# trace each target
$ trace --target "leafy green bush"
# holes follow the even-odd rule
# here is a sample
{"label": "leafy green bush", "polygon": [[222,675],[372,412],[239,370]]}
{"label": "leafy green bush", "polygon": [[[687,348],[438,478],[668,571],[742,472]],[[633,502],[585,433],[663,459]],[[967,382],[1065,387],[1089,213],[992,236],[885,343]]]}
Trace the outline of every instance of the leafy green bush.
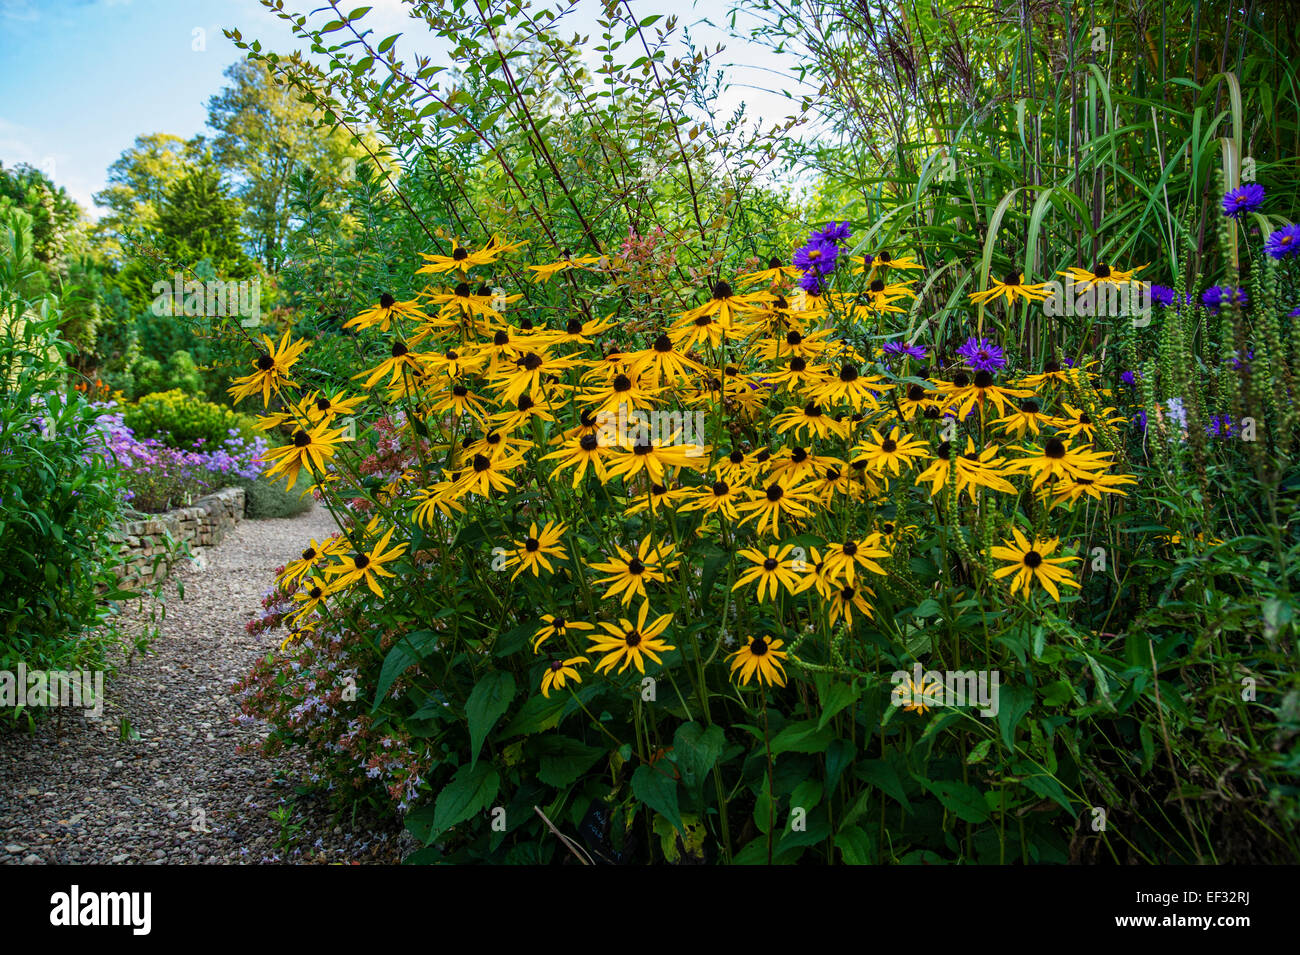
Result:
{"label": "leafy green bush", "polygon": [[218,446],[229,437],[231,430],[250,438],[255,431],[249,418],[223,407],[190,395],[178,388],[146,395],[124,410],[124,421],[139,439],[156,438],[171,447],[189,449],[201,441],[204,447]]}
{"label": "leafy green bush", "polygon": [[0,670],[13,671],[21,662],[30,670],[105,669],[107,650],[118,634],[106,623],[111,607],[106,601],[130,595],[116,587],[117,546],[109,535],[122,516],[121,487],[116,469],[94,452],[97,409],[74,389],[66,387],[66,358],[73,348],[57,334],[61,315],[53,299],[25,300],[13,290],[24,262],[18,230],[1,230],[10,256],[0,260]]}
{"label": "leafy green bush", "polygon": [[303,472],[298,483],[291,490],[287,490],[278,482],[259,478],[254,480],[235,476],[229,480],[232,485],[243,487],[246,496],[245,517],[251,519],[288,518],[303,513],[311,507],[312,497],[305,493],[311,482],[307,472]]}

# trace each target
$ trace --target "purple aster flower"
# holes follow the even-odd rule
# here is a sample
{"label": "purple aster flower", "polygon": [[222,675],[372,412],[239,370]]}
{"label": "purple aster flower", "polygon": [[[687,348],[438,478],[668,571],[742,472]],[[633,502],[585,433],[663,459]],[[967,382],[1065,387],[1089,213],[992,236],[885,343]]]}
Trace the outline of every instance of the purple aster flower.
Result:
{"label": "purple aster flower", "polygon": [[839,252],[838,246],[831,242],[814,240],[795,252],[793,259],[793,265],[807,274],[827,275],[834,270]]}
{"label": "purple aster flower", "polygon": [[1291,224],[1277,229],[1270,234],[1266,242],[1266,251],[1272,257],[1279,260],[1286,257],[1292,257],[1300,253],[1300,224]]}
{"label": "purple aster flower", "polygon": [[1239,370],[1249,367],[1249,363],[1253,358],[1253,349],[1247,349],[1244,360],[1238,352],[1234,351],[1233,357],[1229,360],[1234,370]]}
{"label": "purple aster flower", "polygon": [[1257,183],[1248,183],[1230,191],[1225,195],[1222,203],[1224,215],[1233,218],[1237,218],[1246,213],[1259,208],[1265,197],[1265,189]]}
{"label": "purple aster flower", "polygon": [[1152,284],[1150,287],[1150,293],[1152,301],[1164,307],[1168,307],[1172,306],[1175,297],[1175,293],[1173,289],[1159,284]]}
{"label": "purple aster flower", "polygon": [[851,237],[850,223],[846,222],[829,222],[820,230],[812,232],[809,237],[809,243],[821,242],[841,244]]}
{"label": "purple aster flower", "polygon": [[889,341],[881,348],[886,355],[897,357],[909,357],[920,362],[926,358],[926,351],[923,346],[906,344],[900,341]]}
{"label": "purple aster flower", "polygon": [[800,278],[798,283],[800,288],[807,293],[814,296],[823,294],[824,287],[820,276],[814,272],[807,272]]}
{"label": "purple aster flower", "polygon": [[1232,437],[1235,433],[1235,426],[1229,414],[1213,415],[1209,424],[1205,426],[1206,434],[1212,437]]}
{"label": "purple aster flower", "polygon": [[1296,318],[1300,318],[1300,307],[1296,307],[1289,312],[1289,317]]}
{"label": "purple aster flower", "polygon": [[1126,370],[1120,374],[1120,382],[1129,387],[1135,387],[1138,375],[1139,374],[1131,370]]}
{"label": "purple aster flower", "polygon": [[971,337],[960,347],[956,350],[956,354],[966,359],[966,365],[978,371],[995,371],[1005,366],[1006,362],[1003,350],[986,339]]}
{"label": "purple aster flower", "polygon": [[1244,307],[1248,302],[1248,296],[1244,289],[1225,286],[1213,286],[1205,291],[1201,297],[1202,304],[1213,313],[1217,313],[1223,305],[1235,302]]}
{"label": "purple aster flower", "polygon": [[1147,416],[1145,410],[1138,410],[1132,420],[1133,426],[1140,431],[1145,432],[1147,427]]}

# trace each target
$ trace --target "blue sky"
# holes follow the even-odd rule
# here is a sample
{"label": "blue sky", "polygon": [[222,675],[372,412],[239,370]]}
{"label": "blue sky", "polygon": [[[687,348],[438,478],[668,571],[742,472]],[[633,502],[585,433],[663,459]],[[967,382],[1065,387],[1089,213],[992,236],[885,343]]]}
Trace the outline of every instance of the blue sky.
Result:
{"label": "blue sky", "polygon": [[[10,166],[24,161],[43,169],[94,216],[91,196],[104,187],[107,168],[142,133],[165,132],[188,138],[205,130],[207,100],[224,86],[223,71],[242,54],[222,34],[222,28],[239,28],[246,40],[261,39],[264,48],[285,52],[298,47],[289,30],[255,0],[0,0],[0,161]],[[742,99],[771,122],[790,112],[788,101],[756,91],[749,86],[780,87],[785,81],[771,72],[789,66],[755,44],[731,38],[700,20],[724,24],[731,4],[723,0],[631,0],[637,15],[676,14],[690,30],[697,46],[726,44],[720,62],[735,65],[730,73],[738,85],[721,105],[731,108]],[[398,50],[406,56],[418,40],[420,25],[406,17],[399,0],[369,0],[373,8],[363,21],[381,36],[404,31]],[[571,16],[574,32],[593,32],[599,0],[583,0]],[[285,7],[305,13],[321,5],[320,0],[289,0]],[[355,0],[345,8],[365,5],[367,0]]]}

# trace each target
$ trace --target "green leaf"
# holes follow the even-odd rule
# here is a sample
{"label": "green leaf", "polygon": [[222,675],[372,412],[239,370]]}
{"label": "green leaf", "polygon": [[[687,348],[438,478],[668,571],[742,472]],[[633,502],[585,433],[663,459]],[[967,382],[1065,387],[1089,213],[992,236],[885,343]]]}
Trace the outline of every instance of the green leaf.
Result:
{"label": "green leaf", "polygon": [[632,778],[632,792],[638,800],[670,821],[679,832],[684,831],[679,808],[676,780],[663,772],[647,765],[637,766]]}
{"label": "green leaf", "polygon": [[967,765],[973,765],[984,761],[988,754],[992,740],[990,739],[984,739],[971,750],[966,759]]}
{"label": "green leaf", "polygon": [[577,740],[557,735],[548,735],[537,740],[536,745],[540,756],[537,777],[541,782],[559,789],[567,788],[580,777],[605,753],[603,749],[586,745]]}
{"label": "green leaf", "polygon": [[925,788],[932,792],[947,809],[965,821],[975,823],[982,822],[988,819],[989,813],[988,807],[981,792],[974,787],[956,780],[920,780]]}
{"label": "green leaf", "polygon": [[496,671],[487,674],[478,682],[471,693],[466,706],[470,736],[471,766],[476,764],[481,745],[489,730],[507,710],[516,690],[514,676],[508,671]]}
{"label": "green leaf", "polygon": [[1034,703],[1033,691],[1028,688],[1014,684],[999,687],[998,698],[999,709],[997,718],[1003,739],[1008,749],[1014,749],[1015,728]]}
{"label": "green leaf", "polygon": [[435,837],[489,807],[499,791],[500,780],[496,769],[487,761],[481,766],[463,765],[438,795],[429,838]]}
{"label": "green leaf", "polygon": [[910,812],[911,807],[898,772],[894,762],[897,757],[887,760],[881,759],[865,760],[859,763],[855,771],[857,775],[896,800]]}
{"label": "green leaf", "polygon": [[399,33],[389,36],[382,41],[377,48],[377,52],[382,55],[388,51],[402,34]]}
{"label": "green leaf", "polygon": [[835,683],[821,696],[822,712],[817,726],[818,730],[823,729],[830,720],[839,712],[859,699],[861,690],[854,683]]}
{"label": "green leaf", "polygon": [[770,741],[770,749],[773,756],[786,752],[817,753],[825,751],[834,736],[832,729],[828,727],[819,727],[815,720],[804,720],[789,724]]}
{"label": "green leaf", "polygon": [[672,755],[682,774],[684,784],[689,787],[702,785],[706,776],[716,763],[725,746],[725,737],[721,727],[714,725],[706,728],[694,721],[680,725],[674,736]]}
{"label": "green leaf", "polygon": [[377,711],[393,682],[408,668],[419,661],[439,636],[434,631],[423,630],[408,634],[396,643],[389,651],[382,666],[375,694],[371,712]]}
{"label": "green leaf", "polygon": [[836,847],[840,849],[844,863],[848,865],[869,865],[873,863],[875,856],[875,847],[873,839],[859,827],[852,826],[841,831],[834,840]]}

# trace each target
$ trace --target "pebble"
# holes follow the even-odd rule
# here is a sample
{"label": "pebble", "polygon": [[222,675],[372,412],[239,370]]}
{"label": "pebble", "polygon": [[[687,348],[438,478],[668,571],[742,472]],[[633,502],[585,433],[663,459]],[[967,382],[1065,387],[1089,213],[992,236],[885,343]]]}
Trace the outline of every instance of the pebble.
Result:
{"label": "pebble", "polygon": [[[325,511],[317,507],[293,519],[242,521],[220,546],[207,552],[203,574],[191,564],[178,565],[164,592],[167,611],[151,649],[106,678],[106,712],[102,720],[64,714],[61,737],[53,719],[38,723],[34,733],[0,732],[0,844],[11,861],[91,864],[170,863],[397,863],[413,846],[398,822],[357,818],[356,828],[339,826],[324,800],[310,795],[294,800],[294,822],[302,824],[291,846],[281,846],[281,827],[270,816],[308,771],[300,753],[280,752],[271,763],[256,750],[269,727],[252,722],[234,723],[240,708],[230,689],[275,645],[271,636],[251,639],[244,630],[244,619],[255,615],[277,567],[299,552],[309,538],[323,539],[337,529]],[[125,606],[120,618],[129,628],[149,619],[149,606]],[[118,731],[123,716],[140,735],[138,740],[122,741]],[[195,810],[202,810],[206,829],[200,835],[191,830]],[[172,582],[183,582],[186,598],[181,601]]]}

